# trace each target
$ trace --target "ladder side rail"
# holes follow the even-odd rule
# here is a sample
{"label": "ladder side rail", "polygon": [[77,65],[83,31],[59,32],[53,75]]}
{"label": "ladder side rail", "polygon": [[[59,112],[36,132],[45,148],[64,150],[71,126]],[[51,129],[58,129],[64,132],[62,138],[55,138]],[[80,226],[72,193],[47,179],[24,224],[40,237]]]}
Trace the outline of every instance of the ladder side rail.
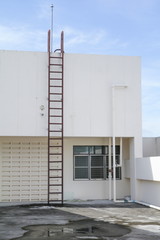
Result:
{"label": "ladder side rail", "polygon": [[50,173],[49,169],[50,163],[49,164],[50,158],[49,154],[50,152],[50,147],[49,149],[50,141],[50,131],[49,133],[50,129],[50,108],[49,110],[50,106],[50,29],[48,32],[48,206],[49,204],[49,192],[50,188],[49,190],[50,177]]}
{"label": "ladder side rail", "polygon": [[51,35],[51,31],[49,29],[48,32],[48,50],[47,48],[48,52],[50,52],[50,48],[51,48],[50,44],[51,40],[51,36],[49,35]]}
{"label": "ladder side rail", "polygon": [[[63,193],[64,177],[63,169],[64,165],[64,57],[63,44],[62,45],[61,48],[62,53],[61,51],[62,57],[62,203],[63,205],[64,198]],[[63,43],[63,39],[62,41],[61,39],[62,44]]]}
{"label": "ladder side rail", "polygon": [[61,35],[61,52],[63,55],[64,51],[64,32],[62,30]]}

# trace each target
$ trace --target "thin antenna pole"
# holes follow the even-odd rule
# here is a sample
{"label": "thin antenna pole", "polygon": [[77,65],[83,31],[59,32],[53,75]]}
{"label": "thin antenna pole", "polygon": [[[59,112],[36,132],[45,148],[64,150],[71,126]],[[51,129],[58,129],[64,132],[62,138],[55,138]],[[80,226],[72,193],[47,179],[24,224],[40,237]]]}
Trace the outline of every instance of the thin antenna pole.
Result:
{"label": "thin antenna pole", "polygon": [[51,53],[53,49],[52,50],[53,46],[53,7],[54,7],[52,3],[51,6],[51,44],[50,42],[51,49]]}

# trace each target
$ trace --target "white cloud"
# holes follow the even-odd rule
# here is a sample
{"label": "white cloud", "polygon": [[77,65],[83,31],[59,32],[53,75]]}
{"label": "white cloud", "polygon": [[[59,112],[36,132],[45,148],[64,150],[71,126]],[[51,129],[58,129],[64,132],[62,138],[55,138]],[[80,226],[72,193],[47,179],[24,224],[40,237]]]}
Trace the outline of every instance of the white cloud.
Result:
{"label": "white cloud", "polygon": [[66,45],[79,44],[83,43],[92,44],[97,44],[103,40],[106,37],[107,33],[103,30],[99,29],[101,30],[87,32],[73,29],[74,28],[66,27],[65,26],[64,30],[66,37]]}
{"label": "white cloud", "polygon": [[[108,34],[106,30],[102,29],[94,30],[88,31],[90,32],[75,29],[67,26],[63,27],[60,27],[54,30],[53,36],[53,49],[59,48],[60,40],[60,33],[63,28],[65,36],[65,51],[72,52],[95,53],[99,53],[99,54],[107,52],[108,50],[126,47],[127,43],[123,43],[117,38],[113,38]],[[9,50],[42,51],[46,51],[47,47],[47,32],[40,30],[35,30],[26,26],[22,26],[20,25],[16,27],[10,26],[0,25],[0,49]]]}
{"label": "white cloud", "polygon": [[22,36],[22,31],[19,30],[18,32],[18,29],[15,29],[0,25],[0,44],[9,43],[16,44],[14,43],[19,43],[20,39]]}
{"label": "white cloud", "polygon": [[[89,31],[84,31],[72,28],[68,26],[64,26],[66,27],[63,27],[65,39],[65,50],[69,52],[71,51],[73,52],[74,51],[78,52],[80,51],[84,53],[97,53],[102,54],[100,53],[107,54],[109,50],[126,48],[127,45],[128,47],[128,42],[122,42],[119,38],[115,38],[109,34],[106,30],[102,29],[91,30]],[[58,29],[54,32],[54,36],[55,42],[57,42],[59,38],[60,34],[60,29]]]}
{"label": "white cloud", "polygon": [[23,27],[8,27],[1,25],[0,26],[0,49],[8,50],[6,49],[13,50],[22,50],[41,51],[45,51],[47,48],[46,44],[47,42],[47,33],[43,31],[35,30],[37,31],[33,30],[33,31],[27,28]]}

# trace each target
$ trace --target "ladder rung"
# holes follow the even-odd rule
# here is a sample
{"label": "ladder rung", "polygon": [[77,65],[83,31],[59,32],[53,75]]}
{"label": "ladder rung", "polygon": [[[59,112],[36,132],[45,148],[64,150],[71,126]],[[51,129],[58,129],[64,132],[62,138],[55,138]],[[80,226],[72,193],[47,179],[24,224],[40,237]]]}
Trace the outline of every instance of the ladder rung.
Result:
{"label": "ladder rung", "polygon": [[58,110],[62,110],[62,108],[58,108],[52,107],[54,108],[48,108],[51,109]]}
{"label": "ladder rung", "polygon": [[62,184],[49,184],[49,186],[62,186]]}
{"label": "ladder rung", "polygon": [[50,56],[50,58],[56,58],[54,59],[59,58],[57,59],[62,59],[62,57],[56,56]]}
{"label": "ladder rung", "polygon": [[62,86],[60,85],[49,85],[49,87],[56,87],[59,88],[57,87],[62,88]]}
{"label": "ladder rung", "polygon": [[62,78],[50,78],[50,80],[57,80],[55,81],[59,80],[62,80]]}
{"label": "ladder rung", "polygon": [[62,62],[61,64],[54,63],[50,63],[51,66],[62,66]]}
{"label": "ladder rung", "polygon": [[52,176],[48,177],[51,178],[56,179],[56,178],[60,179],[61,178],[62,180],[62,176]]}
{"label": "ladder rung", "polygon": [[50,73],[62,73],[62,71],[50,71]]}
{"label": "ladder rung", "polygon": [[49,132],[62,132],[62,130],[49,130]]}
{"label": "ladder rung", "polygon": [[51,95],[62,95],[62,93],[48,93]]}
{"label": "ladder rung", "polygon": [[49,115],[49,117],[62,117],[62,115]]}
{"label": "ladder rung", "polygon": [[58,147],[62,147],[62,145],[53,146],[49,145],[49,147],[56,147],[54,148]]}
{"label": "ladder rung", "polygon": [[54,137],[56,138],[52,137],[49,137],[49,140],[62,140],[62,137]]}
{"label": "ladder rung", "polygon": [[49,161],[49,163],[62,163],[62,161],[56,161],[58,160],[55,161],[51,160],[53,161]]}
{"label": "ladder rung", "polygon": [[49,169],[49,171],[62,171],[62,169]]}
{"label": "ladder rung", "polygon": [[[49,192],[49,194],[62,194],[62,192]],[[54,201],[53,199],[52,201]],[[60,199],[59,201],[61,201]],[[50,201],[51,201],[51,200],[50,199]]]}

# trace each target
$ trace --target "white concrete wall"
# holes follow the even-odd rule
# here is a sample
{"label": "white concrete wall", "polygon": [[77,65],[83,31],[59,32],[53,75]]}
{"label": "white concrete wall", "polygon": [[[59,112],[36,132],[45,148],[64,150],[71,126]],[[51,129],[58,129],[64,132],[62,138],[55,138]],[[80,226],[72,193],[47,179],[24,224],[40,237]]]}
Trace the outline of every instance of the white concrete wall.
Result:
{"label": "white concrete wall", "polygon": [[147,158],[137,159],[136,162],[136,168],[137,188],[137,199],[138,201],[153,205],[160,207],[160,176],[159,172],[160,168],[160,157],[149,157]]}
{"label": "white concrete wall", "polygon": [[155,181],[160,181],[160,157],[147,157],[149,158],[136,159],[136,175],[137,179]]}
{"label": "white concrete wall", "polygon": [[[43,136],[47,135],[47,111],[46,113],[47,105],[47,54],[38,52],[28,52],[6,51],[0,51],[0,107],[1,111],[0,126],[0,136]],[[42,111],[40,109],[41,104],[45,106],[44,115],[45,116],[41,116]]]}
{"label": "white concrete wall", "polygon": [[[12,202],[47,201],[47,137],[0,137],[0,202]],[[109,138],[64,138],[64,144],[65,147],[64,152],[64,200],[83,199],[81,200],[90,199],[109,199],[109,185],[108,180],[73,180],[73,145],[109,145]],[[125,178],[124,161],[123,161],[122,170],[122,180],[116,180],[117,192],[117,199],[130,195],[130,180]],[[128,155],[129,149],[126,149],[127,143],[123,144],[123,159]],[[112,197],[113,195],[113,184],[112,186]],[[119,140],[117,139],[116,143],[119,144]],[[130,140],[123,140],[126,142]]]}
{"label": "white concrete wall", "polygon": [[160,207],[160,182],[150,181],[143,181],[139,180],[138,183],[138,192],[137,201],[150,205],[158,207]]}
{"label": "white concrete wall", "polygon": [[128,88],[114,88],[115,116],[115,135],[124,137],[131,136],[141,136],[141,94],[140,65],[140,58],[138,57],[115,56],[95,55],[69,54],[65,54],[65,133],[66,136],[95,136],[99,137],[112,136],[112,121],[113,123],[112,114],[112,86],[119,85],[124,85]]}
{"label": "white concrete wall", "polygon": [[[84,199],[82,200],[91,199],[108,199],[109,197],[109,184],[108,180],[74,180],[73,177],[73,146],[76,145],[108,145],[109,141],[107,138],[65,138],[64,144],[65,148],[64,170],[64,198],[68,200],[77,199]],[[122,172],[122,180],[117,180],[116,183],[117,189],[116,194],[117,192],[117,199],[123,198],[128,195],[130,195],[130,184],[129,180],[125,178],[124,168],[124,164],[123,163]],[[113,193],[113,185],[112,187],[112,195]]]}
{"label": "white concrete wall", "polygon": [[[141,140],[141,92],[140,69],[140,57],[115,56],[95,55],[69,54],[65,54],[64,81],[64,135],[71,137],[83,136],[88,137],[101,137],[112,136],[112,125],[113,119],[112,112],[112,86],[119,85],[127,85],[126,89],[114,88],[115,122],[115,136],[134,137]],[[48,62],[47,57],[47,53],[33,52],[0,51],[0,105],[1,113],[0,136],[47,136],[47,68]],[[40,109],[40,105],[44,105],[45,109],[42,113]],[[44,116],[40,115],[44,112]]]}

